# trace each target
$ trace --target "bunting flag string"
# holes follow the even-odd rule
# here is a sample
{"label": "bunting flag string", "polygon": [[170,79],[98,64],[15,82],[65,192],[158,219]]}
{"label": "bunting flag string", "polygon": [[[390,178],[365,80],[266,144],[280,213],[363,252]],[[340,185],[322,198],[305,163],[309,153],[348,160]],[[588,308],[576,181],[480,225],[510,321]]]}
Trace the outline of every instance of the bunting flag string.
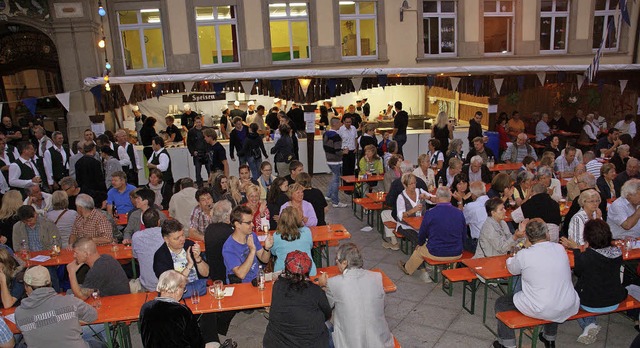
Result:
{"label": "bunting flag string", "polygon": [[428,75],[427,78],[427,86],[430,88],[434,86],[435,82],[435,76],[431,75]]}
{"label": "bunting flag string", "polygon": [[194,81],[185,81],[184,84],[186,93],[190,93],[192,90],[195,83]]}
{"label": "bunting flag string", "polygon": [[454,76],[450,77],[450,81],[452,88],[453,91],[456,91],[458,87],[459,83],[461,79],[460,77],[452,77]]}
{"label": "bunting flag string", "polygon": [[55,95],[56,97],[63,106],[67,111],[70,111],[69,105],[70,101],[70,92],[67,92],[63,93],[59,93]]}
{"label": "bunting flag string", "polygon": [[578,90],[581,89],[581,88],[583,84],[585,79],[585,75],[583,75],[577,74],[576,76],[577,80],[577,84]]}
{"label": "bunting flag string", "polygon": [[611,20],[604,29],[603,37],[594,57],[591,64],[590,64],[585,73],[585,76],[588,82],[592,82],[595,78],[599,69],[599,65],[605,46],[605,44],[609,34],[609,32],[615,21]]}
{"label": "bunting flag string", "polygon": [[479,94],[482,87],[483,82],[482,79],[476,78],[478,79],[474,79],[473,82],[475,94],[477,95]]}
{"label": "bunting flag string", "polygon": [[134,84],[121,84],[119,85],[127,102],[129,101],[131,95],[132,89],[133,91]]}
{"label": "bunting flag string", "polygon": [[504,80],[504,78],[495,78],[493,81],[495,85],[496,90],[498,94],[499,96],[501,92],[501,88],[503,84]]}
{"label": "bunting flag string", "polygon": [[538,72],[536,74],[541,85],[544,86],[545,84],[546,72]]}
{"label": "bunting flag string", "polygon": [[619,80],[620,86],[620,91],[621,95],[622,95],[627,85],[628,81],[629,80]]}
{"label": "bunting flag string", "polygon": [[247,80],[243,81],[240,81],[242,88],[246,96],[248,96],[251,94],[255,81],[253,80]]}
{"label": "bunting flag string", "polygon": [[218,94],[222,93],[222,92],[224,88],[226,83],[222,82],[220,83],[215,83],[213,84],[214,90],[215,93]]}
{"label": "bunting flag string", "polygon": [[524,90],[525,76],[517,76],[517,80],[518,90],[520,91]]}
{"label": "bunting flag string", "polygon": [[23,104],[25,105],[32,115],[34,115],[36,114],[36,110],[37,102],[38,98],[33,97],[31,98],[27,98],[22,100]]}
{"label": "bunting flag string", "polygon": [[377,78],[379,86],[383,88],[383,90],[384,90],[387,84],[387,75],[377,75]]}
{"label": "bunting flag string", "polygon": [[356,93],[358,93],[360,91],[363,79],[363,77],[355,77],[351,79],[351,81],[354,87]]}
{"label": "bunting flag string", "polygon": [[335,97],[336,95],[335,96],[337,85],[337,80],[335,79],[328,79],[327,81],[327,85],[329,93],[329,94],[331,97]]}

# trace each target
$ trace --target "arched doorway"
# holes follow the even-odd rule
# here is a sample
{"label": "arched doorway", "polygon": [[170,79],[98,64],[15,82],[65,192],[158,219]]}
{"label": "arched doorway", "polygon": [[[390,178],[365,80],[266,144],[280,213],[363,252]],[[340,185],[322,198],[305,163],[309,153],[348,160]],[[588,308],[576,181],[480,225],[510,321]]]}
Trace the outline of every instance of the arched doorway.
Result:
{"label": "arched doorway", "polygon": [[[11,115],[15,124],[25,127],[36,119],[40,119],[48,132],[59,130],[66,134],[66,110],[53,95],[63,92],[57,48],[49,36],[37,28],[23,23],[11,22],[0,22],[0,102],[4,102],[2,106],[2,115]],[[21,101],[30,98],[38,98],[34,116]]]}

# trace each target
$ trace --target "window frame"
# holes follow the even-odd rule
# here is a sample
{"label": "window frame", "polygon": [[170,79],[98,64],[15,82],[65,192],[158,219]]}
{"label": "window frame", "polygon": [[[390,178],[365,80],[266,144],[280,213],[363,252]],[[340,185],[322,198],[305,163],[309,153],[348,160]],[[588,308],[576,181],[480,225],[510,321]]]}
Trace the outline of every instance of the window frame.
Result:
{"label": "window frame", "polygon": [[[267,9],[267,20],[266,27],[268,28],[267,35],[271,39],[271,23],[272,19],[279,21],[285,21],[286,19],[288,30],[289,48],[289,52],[291,59],[287,60],[273,60],[273,42],[269,40],[270,44],[268,49],[269,51],[269,56],[272,64],[310,63],[312,60],[312,42],[311,37],[312,33],[311,28],[311,4],[307,1],[294,1],[285,0],[281,1],[275,1],[266,3]],[[307,46],[309,50],[309,58],[294,58],[293,41],[293,35],[292,22],[306,22],[307,26]],[[283,2],[285,5],[285,11],[286,15],[281,17],[271,17],[270,6],[276,4],[282,4]],[[291,16],[291,3],[296,4],[305,4],[306,8],[306,16]]]}
{"label": "window frame", "polygon": [[[200,65],[200,68],[215,68],[236,67],[241,66],[241,58],[238,28],[238,6],[234,5],[225,5],[213,4],[210,6],[194,6],[194,18],[196,33],[196,41],[198,56],[198,61]],[[200,41],[197,37],[200,26],[213,26],[216,38],[216,47],[218,54],[218,59],[219,63],[203,64],[201,60],[200,49]],[[222,50],[220,46],[220,32],[218,28],[221,25],[230,25],[234,26],[236,41],[234,44],[238,53],[238,61],[226,63],[222,62]],[[234,7],[235,17],[230,19],[217,19],[218,13],[216,9],[219,7],[224,7],[227,6]],[[202,7],[212,7],[214,10],[214,19],[197,20],[197,9]]]}
{"label": "window frame", "polygon": [[[543,18],[550,18],[551,22],[550,31],[550,45],[551,49],[547,50],[539,49],[540,54],[558,54],[567,53],[568,51],[570,21],[571,11],[571,0],[567,0],[567,11],[557,11],[557,0],[552,0],[552,11],[544,11],[540,10],[540,15],[539,19],[541,22]],[[553,49],[554,43],[556,37],[555,28],[557,18],[566,18],[566,29],[564,35],[564,43],[565,41],[564,49]],[[540,28],[539,39],[542,33]]]}
{"label": "window frame", "polygon": [[[360,1],[350,1],[355,3],[355,14],[344,15],[340,14],[340,1],[337,2],[338,10],[337,33],[340,40],[338,41],[340,48],[340,54],[341,60],[346,61],[375,60],[379,59],[380,55],[379,51],[380,49],[380,40],[379,25],[378,21],[380,2],[373,0],[364,0]],[[356,47],[357,54],[354,56],[344,56],[343,52],[341,34],[341,22],[344,20],[355,20],[356,36]],[[362,50],[360,28],[360,20],[364,20],[374,19],[374,31],[376,36],[375,49],[376,55],[361,55]],[[360,2],[370,2],[374,4],[374,14],[360,14]]]}
{"label": "window frame", "polygon": [[[483,52],[484,56],[511,56],[515,55],[515,39],[516,17],[516,10],[517,0],[496,0],[496,9],[492,12],[487,12],[486,8],[484,8],[485,2],[482,2],[483,6],[483,13],[482,11],[483,19],[483,35],[482,39],[483,45]],[[511,30],[507,32],[509,36],[508,37],[507,47],[511,49],[506,52],[486,52],[484,47],[486,44],[484,34],[486,21],[484,20],[488,17],[495,18],[511,18]],[[500,4],[502,1],[511,3],[512,7],[510,12],[494,11],[500,9]]]}
{"label": "window frame", "polygon": [[[604,17],[604,25],[608,25],[608,18],[613,16],[615,31],[616,29],[615,47],[608,47],[604,46],[602,52],[616,52],[620,51],[620,38],[622,29],[621,22],[622,19],[621,12],[619,9],[619,5],[613,10],[609,9],[611,0],[605,0],[605,10],[597,10],[594,6],[593,23],[591,27],[592,40],[595,33],[595,17]],[[605,27],[603,27],[602,35],[600,39],[602,41],[604,39]],[[596,52],[600,47],[592,47],[592,52]],[[595,1],[594,4],[595,7]]]}
{"label": "window frame", "polygon": [[[158,6],[154,6],[152,3],[144,7],[133,9],[119,9],[115,10],[115,22],[119,37],[121,58],[123,63],[122,66],[125,74],[139,73],[160,72],[167,71],[167,47],[165,43],[165,34],[163,28],[163,22],[164,22],[162,9]],[[144,29],[160,29],[163,55],[164,67],[160,68],[148,68],[146,49],[144,42]],[[141,44],[141,50],[144,68],[138,69],[127,69],[126,65],[125,50],[125,45],[122,39],[122,31],[137,30]],[[156,23],[142,23],[142,13],[146,10],[158,10],[160,17],[160,22]],[[133,24],[121,24],[119,12],[125,12],[127,11],[135,12],[139,23]]]}
{"label": "window frame", "polygon": [[[420,1],[422,17],[420,33],[422,34],[422,44],[421,50],[422,58],[449,57],[457,57],[458,53],[457,49],[458,43],[457,39],[458,35],[458,1],[452,0],[424,0]],[[439,52],[428,54],[424,51],[426,50],[424,31],[424,20],[428,18],[432,18],[434,17],[438,18],[438,27],[440,30],[440,34],[438,37],[438,46]],[[441,35],[442,31],[442,18],[447,19],[453,19],[454,23],[454,33],[453,52],[442,52],[442,39]],[[453,2],[454,8],[454,12],[441,12],[442,5],[442,1],[449,1]],[[437,3],[437,12],[424,12],[424,2],[432,2]]]}

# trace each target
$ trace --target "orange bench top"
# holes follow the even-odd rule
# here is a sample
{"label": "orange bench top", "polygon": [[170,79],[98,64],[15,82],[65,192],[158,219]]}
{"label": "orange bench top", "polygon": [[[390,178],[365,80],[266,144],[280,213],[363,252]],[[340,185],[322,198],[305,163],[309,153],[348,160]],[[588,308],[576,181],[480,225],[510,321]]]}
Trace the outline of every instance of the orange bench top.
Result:
{"label": "orange bench top", "polygon": [[442,270],[442,275],[450,281],[452,282],[469,281],[473,280],[477,278],[476,274],[470,269],[466,267],[462,268]]}
{"label": "orange bench top", "polygon": [[[514,329],[518,329],[532,327],[550,323],[550,321],[543,320],[529,317],[516,310],[512,310],[510,311],[500,312],[496,313],[496,317],[508,327]],[[640,308],[640,303],[630,295],[625,300],[621,302],[616,310],[604,313],[594,313],[585,311],[581,309],[574,315],[567,319],[567,321],[599,315],[625,311],[637,308]]]}
{"label": "orange bench top", "polygon": [[428,264],[433,266],[434,265],[444,265],[453,263],[458,262],[461,260],[469,259],[473,257],[475,255],[474,254],[468,251],[464,250],[460,258],[455,260],[445,261],[438,261],[424,257],[423,258],[424,261]]}

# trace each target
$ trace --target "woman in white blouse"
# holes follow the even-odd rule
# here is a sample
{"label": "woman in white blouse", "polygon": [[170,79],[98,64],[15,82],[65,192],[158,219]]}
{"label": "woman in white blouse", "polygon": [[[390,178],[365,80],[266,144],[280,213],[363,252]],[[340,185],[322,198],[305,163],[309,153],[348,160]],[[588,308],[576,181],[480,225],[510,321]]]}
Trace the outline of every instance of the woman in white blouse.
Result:
{"label": "woman in white blouse", "polygon": [[406,218],[411,217],[422,216],[426,207],[426,200],[432,198],[433,196],[424,190],[416,187],[416,176],[411,173],[406,173],[402,176],[401,181],[405,189],[402,192],[398,197],[396,201],[396,206],[398,222],[399,224],[398,231],[406,237],[417,242],[417,231],[413,229],[405,223],[403,222]]}
{"label": "woman in white blouse", "polygon": [[595,189],[589,189],[581,193],[578,199],[578,203],[580,204],[581,208],[572,218],[569,224],[568,235],[569,239],[580,245],[584,244],[583,234],[584,230],[584,224],[590,219],[602,219],[602,213],[598,207],[601,201],[600,195]]}

